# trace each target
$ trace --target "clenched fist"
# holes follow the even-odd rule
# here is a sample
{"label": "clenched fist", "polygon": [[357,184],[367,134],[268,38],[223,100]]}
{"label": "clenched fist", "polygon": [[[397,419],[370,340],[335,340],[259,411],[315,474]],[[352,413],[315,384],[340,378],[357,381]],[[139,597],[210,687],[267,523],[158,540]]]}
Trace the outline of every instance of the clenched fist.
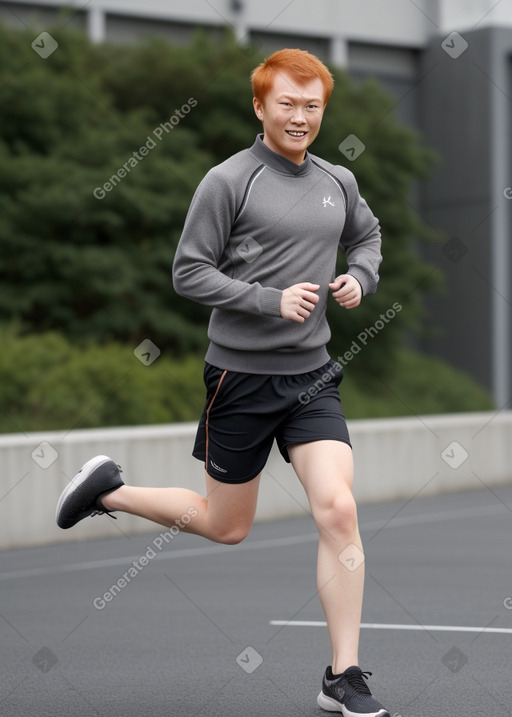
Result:
{"label": "clenched fist", "polygon": [[330,283],[328,287],[332,290],[332,295],[339,305],[347,309],[356,308],[360,304],[362,296],[362,289],[359,281],[349,274],[345,274],[337,277],[334,282]]}
{"label": "clenched fist", "polygon": [[319,299],[316,293],[321,285],[304,282],[292,286],[282,291],[280,311],[283,318],[302,323],[309,317]]}

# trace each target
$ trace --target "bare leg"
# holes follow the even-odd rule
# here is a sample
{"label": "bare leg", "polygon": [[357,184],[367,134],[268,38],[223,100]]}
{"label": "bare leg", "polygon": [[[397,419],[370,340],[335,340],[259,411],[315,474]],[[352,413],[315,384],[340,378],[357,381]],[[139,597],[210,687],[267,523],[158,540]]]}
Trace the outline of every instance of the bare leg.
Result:
{"label": "bare leg", "polygon": [[288,450],[293,467],[305,489],[319,533],[318,567],[317,574],[319,595],[326,617],[333,655],[332,668],[335,675],[343,672],[347,667],[358,664],[358,647],[364,583],[364,565],[362,547],[358,527],[356,506],[352,495],[353,467],[352,451],[348,445],[341,442],[327,440],[289,446]]}
{"label": "bare leg", "polygon": [[247,483],[239,484],[228,484],[220,482],[205,473],[206,487],[206,497],[188,489],[178,488],[153,488],[122,486],[104,497],[101,502],[106,509],[112,511],[122,511],[142,517],[167,527],[179,524],[184,515],[193,516],[189,523],[183,527],[183,531],[200,535],[213,541],[231,544],[238,543],[246,537],[252,525],[256,509],[260,475]]}

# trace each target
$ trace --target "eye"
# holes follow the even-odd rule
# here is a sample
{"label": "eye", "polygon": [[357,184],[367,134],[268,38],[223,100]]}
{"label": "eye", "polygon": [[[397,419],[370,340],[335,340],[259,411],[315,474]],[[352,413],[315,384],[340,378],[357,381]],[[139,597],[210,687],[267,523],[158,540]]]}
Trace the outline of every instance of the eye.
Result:
{"label": "eye", "polygon": [[284,106],[291,107],[291,103],[283,101],[283,102],[279,103]]}
{"label": "eye", "polygon": [[318,109],[318,106],[315,104],[311,104],[306,107],[309,109]]}

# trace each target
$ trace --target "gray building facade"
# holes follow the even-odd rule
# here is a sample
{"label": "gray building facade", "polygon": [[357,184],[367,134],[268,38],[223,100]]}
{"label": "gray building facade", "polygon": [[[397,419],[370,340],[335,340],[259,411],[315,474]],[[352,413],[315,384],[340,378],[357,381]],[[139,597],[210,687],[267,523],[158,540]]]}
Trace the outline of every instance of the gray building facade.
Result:
{"label": "gray building facade", "polygon": [[94,42],[135,42],[145,36],[159,35],[186,44],[200,26],[215,36],[231,26],[240,42],[257,43],[265,54],[286,46],[302,47],[318,55],[323,60],[345,68],[356,81],[374,76],[396,99],[396,114],[401,121],[420,130],[427,145],[437,150],[442,160],[429,181],[418,189],[415,200],[417,211],[445,239],[424,249],[426,258],[441,269],[446,279],[446,294],[428,300],[429,335],[419,340],[419,349],[443,358],[471,375],[492,392],[498,408],[507,407],[512,396],[512,249],[512,150],[510,144],[512,121],[512,3],[498,3],[486,0],[318,0],[313,4],[304,0],[284,0],[278,3],[267,0],[189,0],[185,5],[174,0],[98,0],[83,5],[77,2],[11,0],[0,5],[0,19],[14,27],[66,25],[86,32]]}
{"label": "gray building facade", "polygon": [[447,294],[429,301],[429,315],[441,330],[424,345],[428,351],[449,359],[452,364],[472,374],[478,381],[492,390],[498,407],[503,408],[511,398],[512,314],[512,254],[510,248],[512,233],[512,161],[510,141],[512,126],[512,29],[491,27],[467,32],[460,36],[468,45],[461,55],[449,56],[438,41],[432,41],[422,54],[421,124],[426,143],[439,151],[442,161],[425,188],[422,198],[422,212],[427,220],[447,236],[443,246],[427,250],[428,258],[441,268],[446,278]]}

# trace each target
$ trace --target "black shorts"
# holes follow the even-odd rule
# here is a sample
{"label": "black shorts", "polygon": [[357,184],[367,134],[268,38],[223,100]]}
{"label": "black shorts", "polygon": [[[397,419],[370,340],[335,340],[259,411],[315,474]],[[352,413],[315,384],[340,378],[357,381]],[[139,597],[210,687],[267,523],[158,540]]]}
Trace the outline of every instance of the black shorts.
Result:
{"label": "black shorts", "polygon": [[250,374],[223,370],[207,363],[204,370],[204,380],[207,391],[206,403],[198,428],[192,456],[203,461],[208,474],[221,482],[238,484],[250,481],[263,470],[275,438],[282,456],[289,462],[287,446],[321,440],[335,440],[351,444],[338,390],[343,377],[343,369],[339,363],[330,361],[322,367],[304,374],[292,375],[270,375]]}

